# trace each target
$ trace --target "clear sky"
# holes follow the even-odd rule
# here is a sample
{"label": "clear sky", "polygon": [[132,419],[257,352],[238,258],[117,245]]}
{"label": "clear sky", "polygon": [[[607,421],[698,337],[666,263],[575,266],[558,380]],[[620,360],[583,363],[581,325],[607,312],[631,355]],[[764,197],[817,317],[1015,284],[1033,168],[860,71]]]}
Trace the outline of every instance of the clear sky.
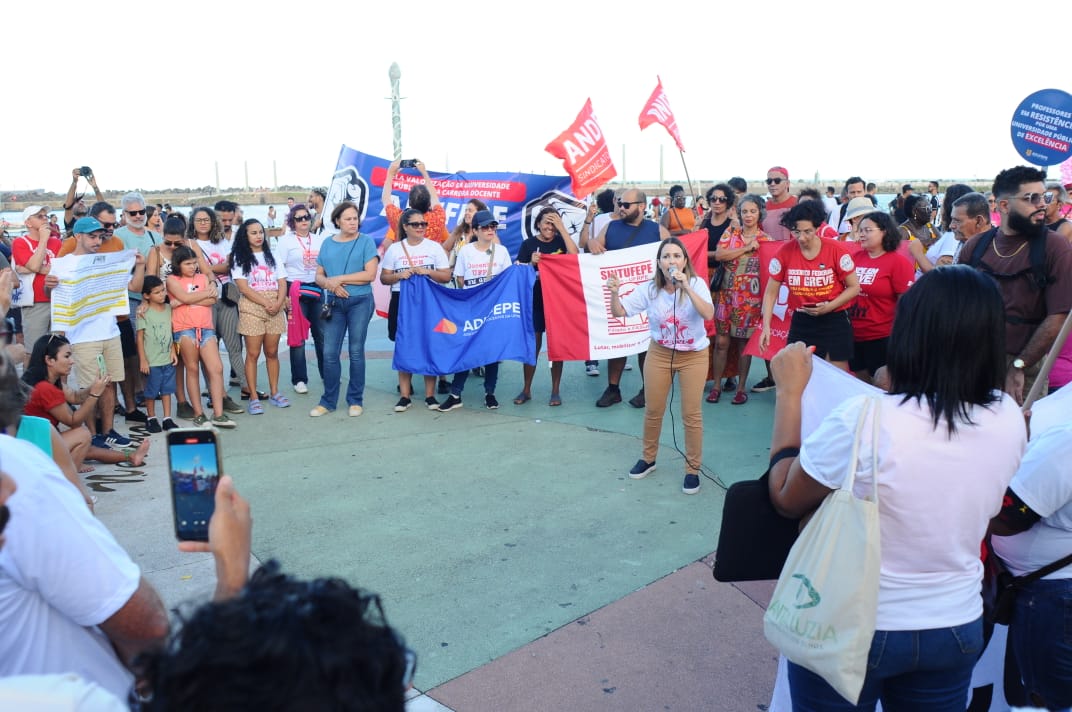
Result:
{"label": "clear sky", "polygon": [[1018,102],[1037,89],[1071,88],[1039,26],[1008,21],[1008,12],[958,0],[927,3],[676,2],[569,2],[511,3],[478,1],[378,3],[330,0],[307,4],[232,2],[139,3],[102,0],[46,15],[36,3],[8,3],[0,49],[8,96],[0,127],[0,189],[35,188],[65,191],[73,166],[90,165],[103,189],[160,189],[214,185],[216,161],[222,187],[242,186],[247,162],[250,186],[274,186],[273,161],[279,184],[327,184],[342,144],[387,158],[392,154],[389,66],[401,65],[403,156],[421,158],[432,171],[522,171],[562,175],[561,163],[543,151],[546,144],[569,125],[590,96],[620,176],[632,181],[660,179],[660,146],[665,180],[684,179],[681,161],[667,132],[657,124],[641,132],[636,120],[659,75],[679,124],[693,181],[762,176],[771,164],[785,165],[794,180],[815,176],[831,183],[856,173],[868,179],[988,178],[1021,160],[1010,142],[1010,120]]}

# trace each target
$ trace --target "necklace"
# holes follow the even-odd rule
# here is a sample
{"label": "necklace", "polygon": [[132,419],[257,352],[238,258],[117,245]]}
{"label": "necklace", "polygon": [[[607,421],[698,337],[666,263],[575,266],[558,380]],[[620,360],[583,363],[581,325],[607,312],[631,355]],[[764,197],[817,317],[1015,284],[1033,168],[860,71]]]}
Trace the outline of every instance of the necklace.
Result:
{"label": "necklace", "polygon": [[1001,254],[997,249],[996,240],[992,241],[992,246],[995,253],[999,258],[1006,259],[1011,258],[1018,254],[1028,243],[1026,240],[1022,242],[1020,246],[1011,253],[1006,255]]}

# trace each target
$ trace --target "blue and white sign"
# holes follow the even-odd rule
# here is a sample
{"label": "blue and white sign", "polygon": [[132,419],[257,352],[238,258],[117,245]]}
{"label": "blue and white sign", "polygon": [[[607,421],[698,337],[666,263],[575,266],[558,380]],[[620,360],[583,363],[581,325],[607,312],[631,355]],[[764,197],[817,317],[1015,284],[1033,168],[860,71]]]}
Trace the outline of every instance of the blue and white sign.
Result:
{"label": "blue and white sign", "polygon": [[1072,95],[1060,89],[1045,89],[1029,95],[1017,108],[1012,119],[1011,130],[1012,141],[1017,152],[1030,163],[1040,166],[1056,165],[1072,157]]}

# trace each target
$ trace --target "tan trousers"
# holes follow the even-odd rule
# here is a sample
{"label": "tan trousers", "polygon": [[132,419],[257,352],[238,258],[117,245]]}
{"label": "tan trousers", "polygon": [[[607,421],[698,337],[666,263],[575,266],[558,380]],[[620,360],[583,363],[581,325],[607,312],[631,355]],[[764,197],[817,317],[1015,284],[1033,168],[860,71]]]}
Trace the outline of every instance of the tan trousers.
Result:
{"label": "tan trousers", "polygon": [[697,474],[702,460],[703,425],[702,420],[702,401],[708,368],[708,351],[674,351],[652,342],[647,353],[644,368],[644,387],[646,404],[643,437],[643,461],[654,462],[657,456],[664,413],[674,374],[678,374],[681,417],[685,432],[686,474]]}

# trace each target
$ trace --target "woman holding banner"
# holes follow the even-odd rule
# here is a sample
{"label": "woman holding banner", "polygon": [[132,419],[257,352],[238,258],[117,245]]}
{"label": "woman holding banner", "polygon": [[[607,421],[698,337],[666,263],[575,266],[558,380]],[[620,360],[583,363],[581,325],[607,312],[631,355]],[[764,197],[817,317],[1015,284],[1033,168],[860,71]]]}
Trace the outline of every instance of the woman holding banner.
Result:
{"label": "woman holding banner", "polygon": [[646,312],[652,339],[644,366],[646,398],[642,456],[628,473],[631,479],[642,479],[655,469],[664,412],[675,374],[679,375],[682,420],[685,428],[685,474],[682,490],[685,494],[695,494],[700,490],[699,470],[702,459],[703,429],[701,406],[708,365],[707,351],[709,343],[704,321],[714,318],[714,309],[708,285],[696,276],[686,248],[680,239],[671,237],[661,242],[657,251],[655,276],[648,284],[639,286],[623,298],[619,296],[620,279],[614,274],[605,282],[610,294],[612,315],[619,318]]}
{"label": "woman holding banner", "polygon": [[788,291],[788,308],[793,312],[787,343],[800,341],[815,348],[816,355],[847,371],[853,352],[854,335],[847,311],[860,290],[854,261],[843,243],[818,237],[819,224],[806,204],[798,204],[783,214],[780,224],[788,230],[794,239],[785,243],[771,260],[768,267],[768,280],[762,303],[762,331],[759,344],[761,352],[766,352],[770,344],[773,311],[784,282]]}

